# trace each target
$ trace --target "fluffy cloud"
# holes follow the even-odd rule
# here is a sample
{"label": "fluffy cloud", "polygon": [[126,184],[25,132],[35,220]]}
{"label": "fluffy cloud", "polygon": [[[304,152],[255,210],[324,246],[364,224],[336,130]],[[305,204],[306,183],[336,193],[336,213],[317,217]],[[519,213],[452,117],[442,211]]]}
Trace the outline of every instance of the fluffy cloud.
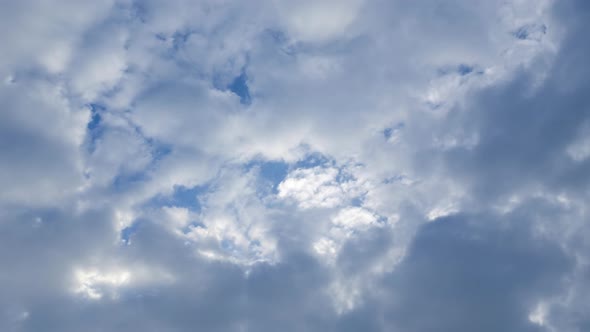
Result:
{"label": "fluffy cloud", "polygon": [[0,329],[7,331],[208,331],[499,331],[583,331],[588,329],[588,225],[589,105],[587,100],[590,48],[581,42],[589,32],[590,7],[583,0],[549,1],[331,1],[141,1],[119,0],[95,3],[25,1],[0,4],[0,77]]}

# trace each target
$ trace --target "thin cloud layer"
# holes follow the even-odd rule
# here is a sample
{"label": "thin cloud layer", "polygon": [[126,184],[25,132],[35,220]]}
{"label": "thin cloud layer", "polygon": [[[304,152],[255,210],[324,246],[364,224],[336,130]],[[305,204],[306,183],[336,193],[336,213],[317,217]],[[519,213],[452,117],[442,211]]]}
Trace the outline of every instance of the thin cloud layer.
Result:
{"label": "thin cloud layer", "polygon": [[590,32],[590,8],[586,1],[382,1],[378,0],[316,1],[102,1],[92,4],[73,1],[38,2],[33,0],[0,4],[0,79],[0,330],[5,331],[329,331],[585,331],[590,327],[587,210],[590,156],[590,106],[588,102],[590,46],[582,42]]}

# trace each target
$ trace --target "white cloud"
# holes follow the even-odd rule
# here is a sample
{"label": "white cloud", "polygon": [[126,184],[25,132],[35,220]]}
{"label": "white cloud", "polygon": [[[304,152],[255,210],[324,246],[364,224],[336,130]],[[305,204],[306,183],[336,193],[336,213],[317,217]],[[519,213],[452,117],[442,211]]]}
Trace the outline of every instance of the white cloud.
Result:
{"label": "white cloud", "polygon": [[282,1],[275,3],[285,20],[289,33],[298,40],[315,42],[316,41],[324,41],[335,38],[342,37],[346,30],[354,21],[362,5],[363,0],[352,0],[338,1],[332,0],[310,1],[306,0],[295,2]]}
{"label": "white cloud", "polygon": [[369,211],[365,209],[356,207],[351,208],[346,208],[340,211],[333,219],[333,224],[342,227],[346,229],[362,229],[373,225],[378,221],[375,215]]}
{"label": "white cloud", "polygon": [[302,208],[323,207],[334,207],[342,204],[345,198],[345,194],[337,179],[339,171],[335,168],[314,167],[309,169],[298,169],[292,172],[284,181],[279,184],[279,197],[284,198],[293,198]]}
{"label": "white cloud", "polygon": [[[126,271],[102,273],[94,270],[79,270],[75,272],[76,284],[74,290],[75,292],[86,296],[90,299],[95,300],[101,299],[106,291],[104,288],[111,288],[107,290],[115,291],[116,289],[125,285],[130,282],[130,273]],[[114,292],[113,297],[118,296]]]}

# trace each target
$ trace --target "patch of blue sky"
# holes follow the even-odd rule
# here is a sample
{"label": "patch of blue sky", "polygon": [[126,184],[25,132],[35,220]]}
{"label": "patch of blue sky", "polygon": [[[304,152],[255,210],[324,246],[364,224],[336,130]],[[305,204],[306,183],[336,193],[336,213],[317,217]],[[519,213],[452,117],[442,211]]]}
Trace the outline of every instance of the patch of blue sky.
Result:
{"label": "patch of blue sky", "polygon": [[468,75],[474,71],[474,67],[469,65],[464,64],[460,64],[457,68],[457,72],[462,76]]}
{"label": "patch of blue sky", "polygon": [[363,195],[359,196],[358,196],[351,199],[350,204],[351,206],[360,207],[362,206],[365,200],[365,196]]}
{"label": "patch of blue sky", "polygon": [[280,183],[286,176],[288,172],[289,168],[289,164],[285,162],[281,161],[254,161],[245,165],[247,169],[254,167],[258,167],[260,171],[260,176],[264,179],[268,180],[275,184]]}
{"label": "patch of blue sky", "polygon": [[148,145],[149,145],[151,151],[152,161],[152,165],[158,162],[163,159],[167,156],[171,154],[173,150],[171,145],[162,143],[156,140],[149,138],[146,139]]}
{"label": "patch of blue sky", "polygon": [[388,140],[392,138],[396,133],[400,131],[405,127],[405,123],[401,122],[398,123],[392,126],[388,127],[383,130],[383,135],[386,140]]}
{"label": "patch of blue sky", "polygon": [[253,169],[253,168],[257,168],[258,172],[259,180],[262,181],[258,188],[259,191],[265,191],[264,188],[268,188],[270,185],[270,192],[275,193],[277,192],[278,185],[284,180],[288,173],[290,166],[288,163],[279,160],[275,161],[253,160],[243,166],[245,171],[249,171]]}
{"label": "patch of blue sky", "polygon": [[95,148],[96,141],[101,137],[104,131],[102,124],[102,120],[101,113],[105,111],[105,107],[98,104],[91,103],[88,106],[91,112],[91,116],[90,120],[87,125],[87,147],[89,152],[93,152]]}
{"label": "patch of blue sky", "polygon": [[121,240],[125,245],[129,245],[131,240],[132,235],[135,234],[140,226],[141,222],[135,222],[129,226],[125,227],[122,231],[121,229],[120,236]]}
{"label": "patch of blue sky", "polygon": [[530,39],[535,40],[539,39],[539,35],[545,35],[547,32],[547,26],[544,24],[529,24],[522,26],[511,33],[516,38],[521,40],[525,40]]}
{"label": "patch of blue sky", "polygon": [[104,109],[100,106],[95,104],[90,104],[91,114],[91,119],[87,125],[87,129],[92,131],[93,130],[97,129],[101,121],[101,117],[99,111],[99,109]]}
{"label": "patch of blue sky", "polygon": [[267,179],[273,183],[277,184],[284,180],[287,175],[289,167],[287,163],[280,161],[273,161],[271,162],[265,162],[260,165],[260,173],[263,178]]}
{"label": "patch of blue sky", "polygon": [[235,77],[233,81],[227,86],[227,90],[228,89],[235,94],[240,97],[240,103],[244,105],[250,105],[252,100],[249,89],[248,84],[248,77],[243,70],[239,76]]}
{"label": "patch of blue sky", "polygon": [[294,163],[293,167],[294,169],[301,168],[311,168],[319,166],[334,166],[334,161],[328,157],[323,154],[317,152],[313,152],[306,155],[306,157]]}
{"label": "patch of blue sky", "polygon": [[188,187],[182,186],[175,186],[172,195],[159,195],[151,199],[146,205],[154,207],[165,206],[172,206],[185,208],[194,212],[199,212],[202,206],[200,196],[210,191],[210,187],[207,185],[203,185],[201,186]]}

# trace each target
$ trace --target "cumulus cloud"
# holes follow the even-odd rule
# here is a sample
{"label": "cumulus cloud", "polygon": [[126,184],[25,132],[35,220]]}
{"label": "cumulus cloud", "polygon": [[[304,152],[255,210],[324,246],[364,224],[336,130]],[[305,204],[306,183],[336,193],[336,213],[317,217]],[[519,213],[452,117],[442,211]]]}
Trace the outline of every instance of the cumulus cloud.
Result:
{"label": "cumulus cloud", "polygon": [[0,4],[0,217],[0,329],[4,331],[302,331],[583,331],[588,329],[588,209],[590,106],[588,102],[590,48],[582,42],[590,31],[590,8],[584,0],[440,1],[323,0],[319,1],[102,1],[91,5],[72,1],[29,1]]}

